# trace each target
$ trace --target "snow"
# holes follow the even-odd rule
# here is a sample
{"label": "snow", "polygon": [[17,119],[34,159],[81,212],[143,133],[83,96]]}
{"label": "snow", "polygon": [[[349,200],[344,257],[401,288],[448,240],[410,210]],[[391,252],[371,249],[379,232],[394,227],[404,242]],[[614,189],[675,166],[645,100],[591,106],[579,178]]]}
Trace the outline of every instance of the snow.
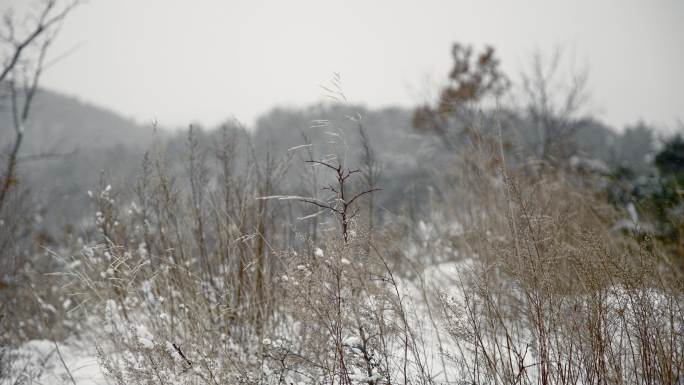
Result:
{"label": "snow", "polygon": [[139,344],[145,348],[150,349],[154,348],[153,336],[147,329],[144,325],[135,325],[135,335]]}
{"label": "snow", "polygon": [[[452,360],[461,357],[467,360],[475,359],[467,349],[451,337],[456,336],[463,341],[471,340],[465,320],[455,313],[446,325],[440,314],[438,296],[456,309],[462,306],[465,295],[460,279],[474,269],[476,263],[470,259],[462,259],[457,262],[438,263],[425,267],[416,278],[395,278],[408,323],[414,334],[424,370],[438,383],[454,381],[462,376],[458,365]],[[64,364],[60,360],[54,342],[46,340],[31,341],[10,352],[13,359],[10,370],[10,383],[15,383],[17,379],[26,378],[26,383],[53,384],[72,384],[66,366],[77,384],[110,384],[99,368],[96,348],[92,344],[87,345],[72,338],[58,345]],[[663,306],[667,297],[656,290],[635,289],[631,291],[621,287],[607,288],[607,302],[610,307],[623,308],[628,312],[627,321],[637,323],[628,315],[638,310],[630,300],[634,296],[653,305],[654,310]],[[136,323],[126,329],[143,349],[152,349],[158,346],[166,349],[175,360],[182,361],[171,343],[155,341],[154,337],[144,325]],[[353,351],[359,351],[365,345],[358,335],[347,335],[341,343]],[[116,302],[110,300],[105,303],[107,318],[120,323]],[[352,372],[350,378],[359,383],[380,379],[378,373],[369,377],[366,373]],[[261,345],[272,348],[280,347],[281,341],[262,338]],[[388,346],[394,356],[401,357],[404,348],[400,345]],[[523,364],[534,364],[533,354],[523,356]],[[314,248],[314,254],[319,257],[325,256],[322,248]],[[297,270],[306,270],[308,266],[298,265]],[[426,225],[422,227],[428,234],[432,230]],[[284,275],[280,278],[284,281],[293,279]],[[111,326],[106,324],[105,330]]]}
{"label": "snow", "polygon": [[[455,348],[449,345],[438,320],[431,324],[428,306],[424,302],[425,291],[437,288],[450,290],[450,294],[458,296],[457,287],[454,280],[458,275],[458,271],[466,264],[444,263],[428,267],[423,272],[421,279],[406,279],[398,282],[406,309],[412,313],[406,315],[410,323],[418,332],[428,370],[441,380],[450,377],[452,373],[445,377],[444,370],[449,368],[449,363],[443,364],[444,352]],[[14,377],[23,375],[22,368],[26,367],[26,376],[37,383],[50,385],[59,384],[72,384],[68,374],[55,352],[54,343],[45,340],[29,341],[11,354],[21,358],[15,361],[13,365]],[[95,346],[87,346],[73,339],[58,345],[68,368],[77,384],[107,384],[112,383],[102,372],[98,364],[97,352]],[[156,347],[154,337],[144,325],[137,323],[126,328],[129,334],[143,349],[152,349]],[[121,322],[117,304],[110,300],[105,303],[106,317],[114,322]],[[349,335],[342,340],[343,345],[354,350],[362,349],[363,343],[358,335]],[[354,381],[360,383],[379,379],[379,373],[372,376],[360,373],[349,373]],[[163,347],[177,360],[181,360],[170,342],[162,342],[159,346]],[[277,347],[279,342],[264,337],[260,342],[265,346]],[[320,248],[314,248],[314,254],[319,257],[324,257],[324,251]],[[395,354],[401,356],[402,352],[399,345]],[[298,264],[297,269],[305,270],[306,266]],[[113,326],[105,323],[105,332]]]}
{"label": "snow", "polygon": [[360,338],[356,336],[348,336],[342,340],[342,344],[345,346],[349,347],[354,348],[362,347],[363,346],[362,342]]}
{"label": "snow", "polygon": [[256,197],[256,199],[261,200],[299,200],[310,199],[312,198],[301,197],[303,196],[291,195],[271,195],[269,196],[262,196]]}
{"label": "snow", "polygon": [[297,218],[298,221],[304,221],[302,220],[312,219],[318,216],[324,212],[324,210],[321,210],[317,212],[306,216],[298,217]]}
{"label": "snow", "polygon": [[600,160],[576,156],[572,156],[570,159],[570,166],[576,170],[581,170],[601,174],[610,174],[610,167],[604,162]]}
{"label": "snow", "polygon": [[294,151],[304,148],[309,148],[313,146],[313,144],[303,144],[301,145],[295,146],[290,148],[286,151],[289,151],[287,152]]}
{"label": "snow", "polygon": [[[58,344],[48,340],[32,340],[9,352],[10,360],[10,367],[7,379],[9,384],[18,383],[51,385],[66,384],[72,384],[71,376],[77,385],[94,384],[110,384],[100,369],[95,347],[85,346],[74,339]],[[60,354],[64,362],[60,361]]]}

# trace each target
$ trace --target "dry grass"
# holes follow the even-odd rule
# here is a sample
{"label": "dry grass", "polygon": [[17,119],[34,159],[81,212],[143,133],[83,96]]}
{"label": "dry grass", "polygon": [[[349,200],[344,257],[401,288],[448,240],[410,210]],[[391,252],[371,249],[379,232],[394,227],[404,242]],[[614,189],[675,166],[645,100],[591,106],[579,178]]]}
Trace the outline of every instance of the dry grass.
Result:
{"label": "dry grass", "polygon": [[[333,199],[257,199],[277,194],[279,182],[293,156],[277,160],[270,155],[257,156],[248,139],[226,129],[218,143],[206,147],[197,131],[189,132],[183,168],[173,169],[157,147],[145,157],[133,196],[120,195],[105,182],[93,196],[98,234],[72,258],[63,262],[61,295],[67,293],[74,304],[66,317],[89,317],[104,326],[92,332],[103,369],[118,384],[290,384],[430,384],[434,383],[587,384],[681,384],[684,364],[683,280],[655,243],[610,232],[616,214],[587,179],[539,162],[507,161],[497,139],[475,134],[470,139],[471,147],[457,163],[458,174],[447,177],[460,182],[432,204],[439,220],[432,224],[392,223],[382,226],[362,219],[373,206],[349,202],[352,192],[373,188],[368,180],[339,196],[344,187],[332,185]],[[306,212],[292,209],[291,202],[327,204],[333,215],[316,217],[317,225],[296,227]],[[428,266],[445,260],[459,268],[449,281],[433,281]],[[343,158],[325,158],[326,167],[344,178]],[[425,234],[419,242],[405,240],[414,226]],[[337,180],[309,172],[308,181]]]}
{"label": "dry grass", "polygon": [[647,239],[641,243],[609,231],[616,214],[586,181],[542,163],[521,163],[514,167],[509,166],[496,146],[482,146],[463,163],[473,166],[464,168],[463,180],[476,189],[466,189],[466,199],[471,199],[462,220],[467,232],[462,243],[476,258],[471,268],[461,273],[460,282],[463,298],[455,298],[444,292],[441,301],[449,333],[457,346],[453,358],[463,377],[468,383],[572,384],[681,383],[684,366],[683,280],[681,274],[660,251],[657,244]]}

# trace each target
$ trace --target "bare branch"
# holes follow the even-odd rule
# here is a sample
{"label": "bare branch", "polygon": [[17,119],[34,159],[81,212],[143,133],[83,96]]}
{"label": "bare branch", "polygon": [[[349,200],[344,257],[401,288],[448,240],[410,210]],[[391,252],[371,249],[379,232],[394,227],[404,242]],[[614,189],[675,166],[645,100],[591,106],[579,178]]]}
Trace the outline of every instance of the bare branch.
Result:
{"label": "bare branch", "polygon": [[340,166],[338,166],[336,167],[328,163],[322,161],[312,160],[307,160],[306,163],[319,164],[327,167],[337,172],[338,171],[340,170]]}
{"label": "bare branch", "polygon": [[341,176],[342,180],[345,180],[351,176],[353,174],[362,172],[358,169],[354,169],[356,170],[347,170],[347,172],[346,176]]}
{"label": "bare branch", "polygon": [[379,188],[375,188],[373,189],[367,190],[359,193],[349,200],[347,204],[348,206],[352,204],[355,200],[366,194],[372,193],[376,191],[380,191],[383,189]]}
{"label": "bare branch", "polygon": [[339,192],[334,186],[330,185],[326,187],[321,188],[323,189],[321,190],[328,190],[336,194],[339,194]]}
{"label": "bare branch", "polygon": [[300,201],[314,205],[334,212],[341,215],[342,211],[338,209],[337,209],[330,205],[326,203],[322,203],[322,202],[317,200],[304,198],[301,198]]}
{"label": "bare branch", "polygon": [[351,215],[350,214],[347,220],[349,221],[355,217],[360,211],[361,210],[357,207]]}
{"label": "bare branch", "polygon": [[15,30],[13,22],[9,21],[12,18],[6,18],[5,23],[10,29],[10,34],[7,38],[11,39],[10,43],[14,46],[14,51],[8,63],[4,67],[0,73],[0,83],[2,83],[16,66],[23,54],[24,50],[28,47],[37,39],[53,26],[63,20],[73,8],[77,6],[79,2],[78,0],[73,1],[60,12],[50,18],[50,13],[58,2],[55,0],[49,0],[44,8],[34,29],[21,41],[15,41]]}

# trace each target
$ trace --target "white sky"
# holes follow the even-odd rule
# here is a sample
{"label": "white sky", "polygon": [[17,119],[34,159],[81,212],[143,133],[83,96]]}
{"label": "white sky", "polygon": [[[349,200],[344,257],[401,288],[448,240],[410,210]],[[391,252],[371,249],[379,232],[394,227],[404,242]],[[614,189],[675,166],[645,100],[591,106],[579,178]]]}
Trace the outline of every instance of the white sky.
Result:
{"label": "white sky", "polygon": [[[489,42],[499,51],[504,70],[515,79],[536,48],[547,53],[560,44],[573,57],[577,68],[588,67],[593,111],[604,120],[619,127],[642,118],[657,125],[670,126],[684,117],[684,1],[676,0],[498,0],[411,1],[393,0],[284,0],[278,1],[196,0],[90,0],[70,16],[51,54],[56,57],[78,45],[76,50],[47,71],[42,85],[114,110],[145,124],[156,118],[163,126],[183,126],[195,120],[210,126],[234,117],[249,124],[260,114],[275,106],[300,106],[323,99],[319,85],[327,83],[333,72],[340,72],[348,99],[374,107],[396,104],[409,107],[425,100],[427,93],[445,79],[451,64],[450,47],[454,40],[479,46]],[[0,0],[17,6],[29,0]]]}

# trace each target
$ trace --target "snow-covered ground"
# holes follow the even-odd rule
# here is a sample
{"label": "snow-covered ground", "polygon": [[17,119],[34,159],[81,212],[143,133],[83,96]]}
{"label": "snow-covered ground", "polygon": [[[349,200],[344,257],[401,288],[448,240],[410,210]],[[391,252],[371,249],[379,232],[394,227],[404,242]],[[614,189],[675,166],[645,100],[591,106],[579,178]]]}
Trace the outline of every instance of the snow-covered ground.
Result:
{"label": "snow-covered ground", "polygon": [[[451,383],[455,380],[464,377],[460,365],[453,361],[460,356],[462,360],[474,360],[467,348],[452,337],[448,330],[459,319],[452,319],[452,324],[445,325],[438,296],[447,296],[449,301],[461,302],[466,295],[460,282],[461,278],[473,269],[473,260],[466,259],[459,262],[438,263],[424,269],[421,274],[410,279],[397,279],[397,287],[401,295],[406,319],[412,331],[419,357],[408,357],[413,364],[412,372],[418,370],[432,378],[435,383]],[[97,350],[93,343],[94,338],[90,336],[79,340],[74,337],[58,344],[48,340],[34,340],[9,353],[10,363],[9,378],[6,372],[1,374],[0,384],[109,384],[114,383],[104,375],[98,363]],[[633,309],[635,297],[656,309],[666,308],[667,297],[656,290],[639,290],[631,295],[625,288],[607,288],[605,301],[608,306],[623,309],[627,312],[626,319],[632,328],[637,320],[630,317],[640,309]],[[144,336],[150,334],[140,325],[134,333],[142,345],[151,344]],[[345,345],[352,347],[357,345],[358,336],[346,336]],[[533,366],[534,358],[531,354],[525,356],[523,364]],[[391,355],[399,357],[403,354],[402,346]],[[675,320],[676,329],[680,329],[682,324]],[[529,378],[534,379],[534,371],[530,369]],[[5,353],[0,358],[6,362],[8,357]],[[534,336],[525,334],[525,338],[532,340]],[[420,360],[420,368],[414,365]]]}
{"label": "snow-covered ground", "polygon": [[9,353],[9,357],[10,369],[7,377],[0,379],[0,384],[31,384],[44,385],[75,384],[79,385],[92,384],[110,384],[111,382],[106,379],[99,366],[95,347],[83,342],[72,339],[58,344],[48,340],[35,340],[27,342],[19,348]]}
{"label": "snow-covered ground", "polygon": [[[440,309],[435,302],[437,292],[448,291],[450,295],[461,296],[461,290],[458,284],[459,271],[469,268],[465,262],[457,263],[450,262],[429,266],[417,277],[410,279],[398,279],[397,284],[402,296],[402,300],[407,311],[407,320],[415,330],[424,369],[439,383],[453,378],[457,374],[449,370],[450,364],[444,360],[444,352],[456,348],[451,345],[439,318]],[[57,345],[49,340],[31,340],[10,353],[10,377],[0,379],[0,385],[20,383],[52,385],[61,384],[113,384],[112,380],[106,377],[99,366],[96,348],[93,344],[93,336],[82,336],[82,341],[73,337]],[[85,323],[98,322],[94,317]],[[401,356],[402,352],[396,351],[397,356]],[[86,329],[96,324],[86,325]],[[316,252],[323,253],[319,248]]]}

